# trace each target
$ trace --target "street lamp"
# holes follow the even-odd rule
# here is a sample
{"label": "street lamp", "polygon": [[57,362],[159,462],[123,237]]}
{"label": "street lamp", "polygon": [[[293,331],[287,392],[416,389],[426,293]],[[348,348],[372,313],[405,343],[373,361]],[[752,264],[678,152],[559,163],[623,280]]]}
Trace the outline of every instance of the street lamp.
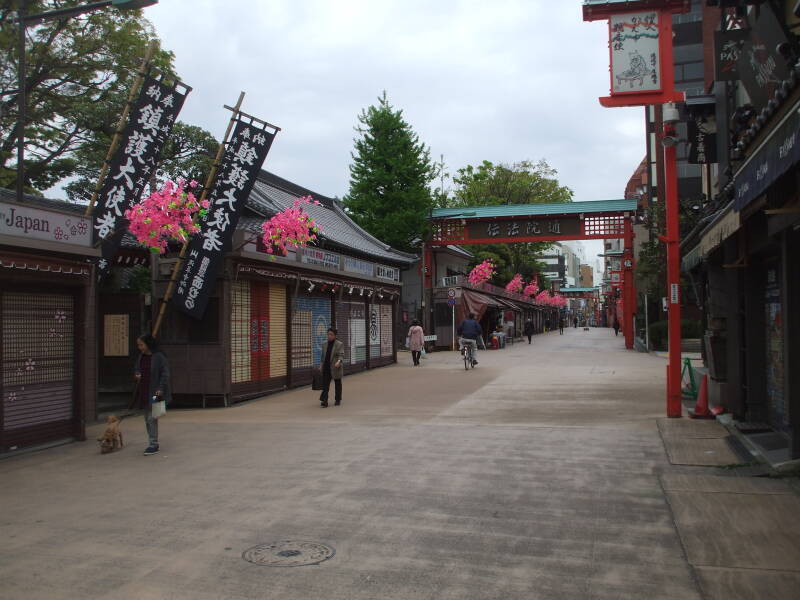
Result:
{"label": "street lamp", "polygon": [[16,128],[18,133],[17,162],[17,173],[16,200],[21,203],[24,195],[24,156],[26,105],[26,91],[25,87],[26,73],[25,47],[26,43],[26,29],[28,25],[61,18],[69,18],[108,7],[112,7],[122,10],[134,10],[157,4],[158,0],[108,0],[32,14],[27,14],[27,0],[19,0],[19,5],[17,18],[18,26],[18,51],[19,55],[18,82],[18,115]]}

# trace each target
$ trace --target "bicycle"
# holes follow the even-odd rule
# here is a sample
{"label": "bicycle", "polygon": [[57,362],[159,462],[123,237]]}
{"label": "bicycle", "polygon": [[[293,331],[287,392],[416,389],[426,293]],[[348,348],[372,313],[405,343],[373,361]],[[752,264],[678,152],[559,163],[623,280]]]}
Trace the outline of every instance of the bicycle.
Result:
{"label": "bicycle", "polygon": [[472,344],[466,343],[462,340],[460,340],[461,346],[461,353],[464,360],[465,370],[469,370],[469,368],[474,368],[476,362],[474,358],[473,349]]}

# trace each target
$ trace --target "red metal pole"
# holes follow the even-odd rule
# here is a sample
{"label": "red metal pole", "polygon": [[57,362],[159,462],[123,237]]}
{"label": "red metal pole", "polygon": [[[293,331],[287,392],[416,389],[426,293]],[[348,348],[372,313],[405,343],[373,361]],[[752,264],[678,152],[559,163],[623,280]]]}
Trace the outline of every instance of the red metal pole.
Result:
{"label": "red metal pole", "polygon": [[[680,290],[679,209],[676,146],[667,144],[664,149],[664,163],[666,202],[666,237],[667,273],[668,323],[669,340],[668,345],[669,358],[667,390],[667,417],[682,417],[681,392],[681,323]],[[669,124],[664,124],[664,137],[675,137],[674,128]]]}
{"label": "red metal pole", "polygon": [[635,302],[633,272],[633,243],[634,235],[630,216],[624,216],[624,247],[622,259],[623,293],[623,331],[625,343],[627,349],[633,349],[634,345],[634,338],[633,315],[635,312]]}

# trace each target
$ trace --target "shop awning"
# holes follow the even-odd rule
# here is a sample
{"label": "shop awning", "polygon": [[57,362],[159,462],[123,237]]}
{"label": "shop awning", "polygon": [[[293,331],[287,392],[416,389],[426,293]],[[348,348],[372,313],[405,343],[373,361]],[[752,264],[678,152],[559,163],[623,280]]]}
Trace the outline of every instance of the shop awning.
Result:
{"label": "shop awning", "polygon": [[69,275],[88,276],[91,270],[90,266],[84,263],[40,258],[32,256],[21,255],[0,255],[0,268],[16,270]]}
{"label": "shop awning", "polygon": [[797,139],[800,128],[800,115],[798,115],[798,104],[791,109],[783,120],[744,163],[734,176],[735,196],[735,211],[741,211],[766,191],[768,187],[800,160],[800,140]]}

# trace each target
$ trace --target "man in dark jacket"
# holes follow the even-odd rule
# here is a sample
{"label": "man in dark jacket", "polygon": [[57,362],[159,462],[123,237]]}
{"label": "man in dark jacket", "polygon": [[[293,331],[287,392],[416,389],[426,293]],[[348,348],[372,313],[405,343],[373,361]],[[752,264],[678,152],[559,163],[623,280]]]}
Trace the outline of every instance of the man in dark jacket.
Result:
{"label": "man in dark jacket", "polygon": [[[482,329],[479,323],[475,320],[475,316],[473,313],[469,313],[467,319],[463,321],[458,328],[457,332],[461,339],[461,343],[466,344],[472,345],[473,357],[477,358],[477,339],[482,336]],[[478,360],[474,360],[474,364],[478,364]]]}
{"label": "man in dark jacket", "polygon": [[332,326],[327,332],[327,341],[322,347],[322,354],[320,367],[323,377],[323,388],[321,392],[320,399],[321,407],[328,407],[328,403],[329,391],[331,380],[334,380],[335,396],[335,405],[340,406],[342,399],[342,389],[343,363],[345,356],[343,343],[336,338],[337,332]]}
{"label": "man in dark jacket", "polygon": [[528,319],[525,324],[523,332],[525,336],[527,336],[530,345],[532,342],[532,336],[534,333],[534,326],[532,320]]}

